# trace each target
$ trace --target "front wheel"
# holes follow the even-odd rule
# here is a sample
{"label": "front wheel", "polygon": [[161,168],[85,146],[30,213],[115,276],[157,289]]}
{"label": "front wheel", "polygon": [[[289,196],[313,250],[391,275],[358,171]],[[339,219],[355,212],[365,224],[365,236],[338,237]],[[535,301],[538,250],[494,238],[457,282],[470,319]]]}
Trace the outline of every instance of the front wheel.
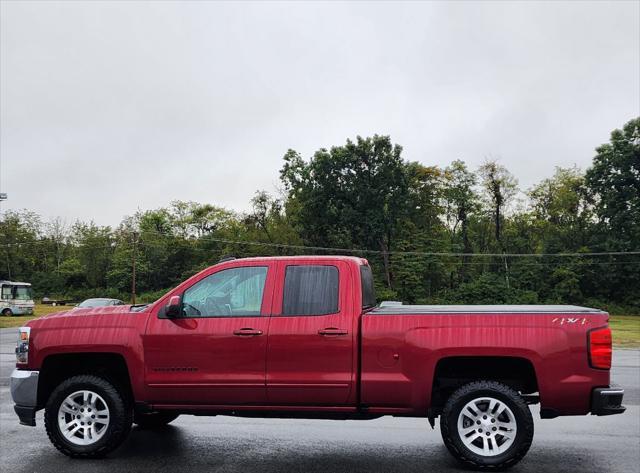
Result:
{"label": "front wheel", "polygon": [[441,432],[445,445],[455,458],[468,466],[480,470],[495,470],[511,467],[521,460],[530,448],[533,439],[534,423],[528,406],[516,391],[501,383],[492,381],[477,381],[462,386],[451,395],[445,406],[440,419]]}
{"label": "front wheel", "polygon": [[12,310],[8,308],[6,308],[1,312],[2,316],[9,317],[11,317],[13,314]]}
{"label": "front wheel", "polygon": [[76,458],[93,458],[102,457],[116,448],[125,440],[131,429],[132,419],[132,410],[122,393],[110,382],[100,377],[89,375],[78,375],[67,379],[57,386],[49,398],[45,408],[45,427],[50,440],[57,449],[68,456]]}

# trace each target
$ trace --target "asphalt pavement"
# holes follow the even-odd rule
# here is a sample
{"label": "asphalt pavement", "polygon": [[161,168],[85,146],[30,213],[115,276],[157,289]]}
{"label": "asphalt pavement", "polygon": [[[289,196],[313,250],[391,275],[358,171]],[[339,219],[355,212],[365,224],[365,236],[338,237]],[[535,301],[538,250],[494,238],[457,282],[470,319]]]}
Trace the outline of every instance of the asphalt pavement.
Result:
{"label": "asphalt pavement", "polygon": [[[125,444],[104,460],[73,460],[62,455],[51,446],[45,433],[41,410],[37,416],[37,428],[18,425],[8,389],[8,378],[14,363],[15,329],[0,329],[0,471],[16,473],[159,472],[288,472],[437,472],[462,471],[443,446],[438,428],[432,431],[425,419],[407,419],[387,417],[366,421],[285,420],[182,416],[163,431],[153,432],[134,429]],[[585,416],[540,420],[537,406],[533,407],[536,431],[532,447],[525,459],[509,471],[522,472],[640,473],[640,350],[616,350],[614,354],[613,381],[626,389],[625,404],[628,409],[623,415],[605,417]]]}

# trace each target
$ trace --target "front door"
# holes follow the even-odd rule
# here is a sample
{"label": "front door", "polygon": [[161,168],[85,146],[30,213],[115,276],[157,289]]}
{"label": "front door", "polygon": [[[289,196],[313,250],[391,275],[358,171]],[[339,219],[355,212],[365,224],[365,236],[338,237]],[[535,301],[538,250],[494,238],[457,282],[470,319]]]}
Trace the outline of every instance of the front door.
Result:
{"label": "front door", "polygon": [[355,395],[354,383],[355,369],[354,345],[356,338],[352,301],[346,291],[349,268],[343,261],[314,264],[308,260],[302,260],[298,263],[281,263],[269,332],[267,363],[267,397],[270,404],[276,405],[340,406],[354,403]]}
{"label": "front door", "polygon": [[145,366],[145,382],[152,402],[160,404],[197,404],[210,405],[229,404],[236,405],[266,402],[265,369],[269,319],[275,272],[272,263],[258,266],[236,262],[233,267],[216,267],[181,293],[182,315],[175,318],[163,318],[162,313],[151,314],[144,340]]}

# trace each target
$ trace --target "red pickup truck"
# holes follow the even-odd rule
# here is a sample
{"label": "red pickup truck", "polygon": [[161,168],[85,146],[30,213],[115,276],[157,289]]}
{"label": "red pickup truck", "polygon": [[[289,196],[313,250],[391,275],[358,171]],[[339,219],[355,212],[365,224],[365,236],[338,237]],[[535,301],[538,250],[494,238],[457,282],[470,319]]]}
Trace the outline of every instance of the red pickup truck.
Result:
{"label": "red pickup truck", "polygon": [[145,306],[116,306],[73,310],[36,319],[19,329],[16,370],[11,375],[11,391],[21,424],[35,426],[35,411],[44,408],[45,427],[54,446],[66,455],[85,458],[105,455],[123,442],[134,423],[146,428],[161,427],[181,414],[344,419],[372,419],[383,415],[425,417],[433,427],[438,416],[445,446],[461,461],[480,470],[511,467],[525,455],[532,441],[534,425],[528,404],[541,403],[541,418],[569,415],[605,415],[622,413],[623,390],[610,387],[611,335],[606,312],[572,306],[408,306],[397,303],[376,304],[371,270],[366,260],[350,256],[254,258],[224,261],[195,275],[152,304]]}

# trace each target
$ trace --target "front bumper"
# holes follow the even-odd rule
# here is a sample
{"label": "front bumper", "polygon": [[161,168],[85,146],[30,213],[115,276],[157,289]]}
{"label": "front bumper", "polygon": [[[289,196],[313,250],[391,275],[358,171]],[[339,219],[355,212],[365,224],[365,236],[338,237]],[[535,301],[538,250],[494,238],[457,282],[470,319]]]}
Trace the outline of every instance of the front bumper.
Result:
{"label": "front bumper", "polygon": [[593,390],[591,401],[591,414],[601,416],[619,414],[623,413],[626,409],[622,404],[624,393],[624,389],[608,387],[609,388],[597,388]]}
{"label": "front bumper", "polygon": [[14,409],[19,418],[21,424],[31,426],[35,426],[35,413],[37,410],[37,396],[39,372],[34,371],[14,369],[10,378],[10,389],[12,398],[15,404]]}

